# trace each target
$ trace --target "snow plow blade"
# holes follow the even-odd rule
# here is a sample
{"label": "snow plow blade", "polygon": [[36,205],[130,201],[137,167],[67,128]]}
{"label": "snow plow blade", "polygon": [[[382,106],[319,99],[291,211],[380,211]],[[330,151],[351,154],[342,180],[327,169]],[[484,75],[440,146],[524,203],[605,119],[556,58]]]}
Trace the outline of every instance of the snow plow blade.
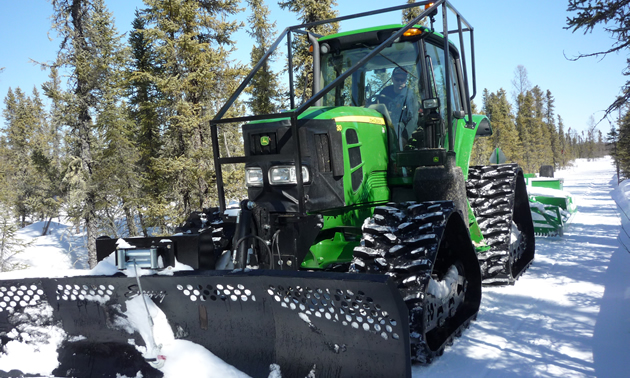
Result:
{"label": "snow plow blade", "polygon": [[[165,315],[176,339],[184,339],[203,346],[222,360],[253,377],[268,377],[273,363],[279,365],[282,377],[305,377],[312,373],[317,377],[411,377],[408,311],[397,288],[387,276],[378,275],[310,272],[262,271],[244,272],[206,271],[170,276],[144,276],[139,279],[142,291]],[[52,373],[56,376],[115,376],[119,373],[134,377],[139,369],[137,361],[132,364],[129,356],[116,359],[110,355],[111,351],[136,350],[129,345],[144,346],[148,344],[138,332],[122,326],[125,322],[128,302],[140,294],[136,278],[113,276],[83,276],[79,277],[4,280],[0,282],[0,333],[3,347],[25,329],[20,326],[33,321],[31,312],[52,313],[47,323],[60,326],[67,334],[58,351],[60,366]],[[140,360],[144,377],[153,376],[139,352],[134,360]],[[121,361],[131,366],[115,366]]]}

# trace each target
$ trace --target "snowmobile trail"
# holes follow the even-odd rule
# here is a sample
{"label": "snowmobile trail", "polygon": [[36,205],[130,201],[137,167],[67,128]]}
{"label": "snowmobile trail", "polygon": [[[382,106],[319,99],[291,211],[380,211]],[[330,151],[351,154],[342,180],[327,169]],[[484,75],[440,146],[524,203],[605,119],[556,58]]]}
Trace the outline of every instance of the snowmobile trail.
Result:
{"label": "snowmobile trail", "polygon": [[555,174],[564,178],[564,188],[572,194],[578,206],[578,213],[562,237],[536,238],[536,256],[533,264],[512,287],[484,287],[478,321],[471,323],[471,329],[430,366],[414,366],[413,377],[463,376],[472,377],[538,376],[543,377],[604,377],[617,376],[626,369],[625,362],[630,341],[630,255],[617,239],[620,229],[619,210],[611,195],[616,183],[615,170],[609,157],[589,162],[580,161],[579,172],[575,167]]}

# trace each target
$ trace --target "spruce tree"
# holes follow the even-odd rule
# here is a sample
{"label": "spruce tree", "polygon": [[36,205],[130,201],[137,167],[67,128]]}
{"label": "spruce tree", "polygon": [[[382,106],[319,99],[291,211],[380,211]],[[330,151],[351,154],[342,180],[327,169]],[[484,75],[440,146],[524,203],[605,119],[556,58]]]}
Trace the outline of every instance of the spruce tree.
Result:
{"label": "spruce tree", "polygon": [[534,99],[531,91],[527,91],[525,95],[521,94],[518,97],[519,107],[516,118],[516,124],[523,147],[523,159],[521,165],[527,174],[537,172],[540,166],[540,162],[538,150],[538,142],[542,137],[542,131],[538,122],[535,116]]}
{"label": "spruce tree", "polygon": [[[252,80],[250,84],[249,91],[251,98],[248,102],[249,107],[254,115],[272,114],[278,111],[279,106],[282,102],[282,91],[277,73],[274,73],[270,65],[274,60],[273,55],[267,59]],[[249,28],[248,33],[254,40],[255,43],[250,54],[252,68],[258,63],[269,48],[273,39],[276,23],[269,23],[269,11],[263,0],[247,0],[251,14],[248,19]]]}
{"label": "spruce tree", "polygon": [[551,141],[552,137],[552,134],[548,126],[545,122],[546,108],[545,110],[546,99],[545,94],[540,87],[536,85],[531,91],[534,101],[534,117],[537,129],[539,129],[540,139],[534,140],[536,146],[537,156],[537,162],[538,166],[536,170],[537,172],[541,165],[553,165],[553,153]]}
{"label": "spruce tree", "polygon": [[548,132],[550,136],[550,141],[553,157],[553,164],[556,169],[561,166],[561,150],[559,138],[559,134],[555,124],[555,116],[554,112],[555,108],[555,99],[549,90],[547,90],[545,95],[544,106],[545,115],[544,116],[544,122],[547,128]]}
{"label": "spruce tree", "polygon": [[[230,54],[235,47],[231,37],[241,24],[227,19],[240,11],[236,0],[217,2],[182,0],[166,2],[155,0],[146,0],[148,7],[142,12],[147,24],[143,34],[155,49],[155,58],[160,66],[159,72],[147,75],[160,95],[159,110],[161,117],[163,144],[160,154],[153,160],[153,169],[168,185],[161,194],[149,208],[150,216],[156,218],[170,218],[174,225],[179,224],[192,211],[216,204],[216,195],[214,191],[214,172],[210,133],[207,124],[236,87],[243,72],[241,67],[230,62]],[[240,106],[235,106],[230,116],[241,110]]]}
{"label": "spruce tree", "polygon": [[[492,140],[488,137],[476,137],[471,151],[471,155],[469,165],[487,165],[491,153],[494,147]],[[484,89],[482,96],[482,109],[481,114],[486,114],[487,116],[486,108],[488,97],[488,90]],[[475,103],[471,101],[472,109],[472,113],[477,115],[477,109]]]}
{"label": "spruce tree", "polygon": [[102,0],[52,0],[53,10],[53,27],[62,38],[57,64],[70,72],[69,85],[72,91],[64,95],[65,114],[64,123],[68,125],[69,131],[67,141],[69,153],[63,182],[68,192],[69,215],[83,222],[87,235],[88,262],[91,267],[97,265],[95,242],[98,233],[99,209],[107,206],[104,176],[99,173],[101,157],[105,143],[104,137],[110,124],[94,123],[92,115],[95,110],[102,110],[111,99],[108,90],[117,85],[114,70],[118,69],[125,58],[113,23],[113,19]]}
{"label": "spruce tree", "polygon": [[34,98],[25,95],[23,91],[18,87],[15,91],[9,90],[5,102],[5,108],[3,112],[6,122],[5,127],[2,131],[4,139],[3,159],[5,164],[4,171],[6,176],[3,184],[10,189],[9,200],[10,207],[18,218],[20,227],[24,227],[28,219],[35,219],[38,215],[40,200],[40,179],[31,160],[33,151],[46,141],[43,136],[46,122],[42,104],[37,91],[34,91]]}
{"label": "spruce tree", "polygon": [[630,178],[630,112],[626,106],[622,117],[619,119],[619,130],[618,128],[619,135],[617,145],[617,156],[621,173],[622,179]]}
{"label": "spruce tree", "polygon": [[139,180],[138,197],[135,205],[141,230],[144,237],[149,236],[149,228],[156,230],[158,234],[166,232],[166,218],[163,212],[154,217],[156,205],[161,203],[166,193],[170,188],[168,183],[156,167],[156,162],[163,148],[162,133],[163,118],[161,116],[160,103],[163,99],[154,79],[159,76],[161,69],[154,44],[146,34],[147,22],[140,11],[136,10],[129,39],[130,51],[131,55],[126,70],[126,88],[133,133],[131,139],[138,154],[138,160],[134,169]]}
{"label": "spruce tree", "polygon": [[5,272],[25,268],[27,267],[22,264],[15,262],[14,257],[25,249],[29,244],[20,239],[17,234],[18,228],[11,216],[10,210],[0,201],[0,272]]}
{"label": "spruce tree", "polygon": [[559,167],[563,168],[567,166],[570,159],[569,156],[570,156],[569,145],[566,136],[564,132],[564,126],[562,118],[559,114],[558,117],[558,140],[559,162]]}
{"label": "spruce tree", "polygon": [[618,153],[618,149],[619,134],[614,124],[611,124],[611,128],[606,137],[606,142],[610,152],[610,156],[612,157],[615,164],[617,174],[618,184],[621,180],[621,174]]}
{"label": "spruce tree", "polygon": [[501,148],[509,162],[519,162],[522,158],[522,147],[514,121],[514,116],[512,112],[511,107],[507,99],[507,94],[504,89],[500,89],[496,94],[492,93],[488,95],[486,107],[486,113],[490,120],[493,133],[491,139],[495,148]]}

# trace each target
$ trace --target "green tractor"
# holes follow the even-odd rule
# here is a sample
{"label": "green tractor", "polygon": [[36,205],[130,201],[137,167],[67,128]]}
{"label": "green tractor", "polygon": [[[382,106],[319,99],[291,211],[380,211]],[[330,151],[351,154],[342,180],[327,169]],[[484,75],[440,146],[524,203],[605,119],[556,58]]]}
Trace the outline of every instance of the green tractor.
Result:
{"label": "green tractor", "polygon": [[[305,376],[314,371],[317,376],[354,377],[411,376],[411,362],[430,363],[476,318],[480,305],[482,284],[513,284],[534,258],[534,232],[522,170],[514,164],[468,167],[475,138],[492,135],[488,118],[471,113],[471,100],[475,95],[473,27],[445,0],[396,7],[287,28],[210,123],[220,207],[192,213],[179,234],[163,238],[127,238],[124,243],[105,237],[96,241],[99,261],[114,252],[119,269],[140,268],[159,269],[178,261],[196,269],[172,276],[112,277],[79,277],[39,282],[59,317],[67,334],[85,336],[85,341],[65,343],[76,374],[93,369],[92,362],[106,357],[88,353],[85,344],[105,342],[128,346],[130,337],[111,322],[124,311],[125,300],[141,293],[161,308],[177,336],[201,344],[222,359],[253,376],[268,376],[270,364],[278,364],[285,376]],[[226,119],[224,116],[258,70],[286,37],[289,48],[290,111]],[[411,8],[423,7],[422,14],[406,25],[388,25],[323,36],[306,32],[311,26]],[[313,54],[313,96],[297,106],[294,95],[291,38],[298,32],[310,40]],[[248,197],[235,210],[226,207],[222,166],[244,162]],[[241,124],[244,156],[221,157],[218,137],[222,124]],[[470,35],[473,93],[469,93],[469,76],[466,62],[464,32]],[[107,295],[97,300],[80,299],[81,289],[107,288]],[[438,11],[442,13],[443,32],[434,31],[433,22]],[[455,15],[457,30],[448,31],[448,13]],[[149,344],[135,333],[135,345]],[[432,27],[416,25],[427,16]],[[28,286],[32,283],[12,282],[6,285]],[[459,38],[459,49],[448,37]]]}

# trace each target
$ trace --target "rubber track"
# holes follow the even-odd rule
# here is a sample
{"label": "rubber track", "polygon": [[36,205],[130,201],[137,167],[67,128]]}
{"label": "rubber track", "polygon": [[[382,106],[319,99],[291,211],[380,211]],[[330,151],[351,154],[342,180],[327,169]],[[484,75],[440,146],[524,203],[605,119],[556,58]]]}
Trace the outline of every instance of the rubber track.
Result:
{"label": "rubber track", "polygon": [[454,337],[458,337],[476,316],[476,313],[459,325],[439,348],[431,350],[424,339],[423,324],[423,317],[426,317],[425,310],[434,313],[435,308],[424,309],[423,305],[428,304],[424,300],[439,246],[449,215],[455,210],[452,201],[437,201],[424,203],[408,202],[400,204],[391,203],[386,206],[376,208],[373,217],[365,220],[363,227],[363,236],[360,246],[355,247],[353,261],[350,268],[350,272],[385,274],[391,276],[397,284],[409,309],[411,356],[411,361],[426,364],[442,354],[446,345],[451,345]]}
{"label": "rubber track", "polygon": [[[504,165],[481,166],[470,166],[468,180],[466,184],[469,203],[477,219],[478,224],[487,244],[492,248],[488,252],[482,252],[477,255],[481,268],[483,284],[512,284],[527,268],[531,264],[531,260],[526,262],[521,270],[513,274],[512,268],[518,261],[520,252],[516,249],[510,247],[510,240],[515,202],[516,179],[519,168],[517,164],[502,164]],[[526,249],[521,244],[520,249]]]}

